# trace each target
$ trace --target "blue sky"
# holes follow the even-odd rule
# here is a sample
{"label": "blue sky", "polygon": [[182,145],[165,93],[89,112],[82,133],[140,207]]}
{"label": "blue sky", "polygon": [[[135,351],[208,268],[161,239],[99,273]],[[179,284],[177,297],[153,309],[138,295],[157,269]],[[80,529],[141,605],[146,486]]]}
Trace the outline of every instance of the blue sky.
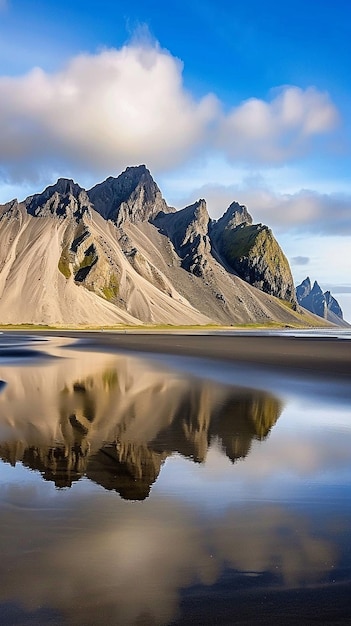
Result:
{"label": "blue sky", "polygon": [[289,259],[297,283],[308,274],[326,288],[331,288],[345,310],[345,317],[351,320],[351,267],[350,248],[351,226],[351,36],[351,6],[348,0],[278,3],[274,0],[162,2],[71,0],[0,0],[0,203],[38,191],[60,176],[71,176],[86,188],[110,175],[117,175],[128,165],[147,163],[169,203],[179,208],[205,196],[211,216],[217,218],[234,198],[247,205],[255,220],[270,224]]}

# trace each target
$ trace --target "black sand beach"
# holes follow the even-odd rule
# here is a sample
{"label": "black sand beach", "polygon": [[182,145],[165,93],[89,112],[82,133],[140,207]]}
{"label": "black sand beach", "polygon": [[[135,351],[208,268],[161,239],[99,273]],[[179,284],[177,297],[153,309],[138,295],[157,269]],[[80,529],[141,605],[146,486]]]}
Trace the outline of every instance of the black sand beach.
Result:
{"label": "black sand beach", "polygon": [[[159,354],[166,354],[204,358],[262,366],[299,375],[324,376],[345,381],[351,379],[351,341],[333,335],[329,336],[280,335],[275,335],[261,332],[230,334],[198,334],[145,332],[84,332],[64,331],[61,336],[83,339],[87,349],[100,349],[110,351],[128,351]],[[46,335],[61,335],[60,331],[45,332]]]}

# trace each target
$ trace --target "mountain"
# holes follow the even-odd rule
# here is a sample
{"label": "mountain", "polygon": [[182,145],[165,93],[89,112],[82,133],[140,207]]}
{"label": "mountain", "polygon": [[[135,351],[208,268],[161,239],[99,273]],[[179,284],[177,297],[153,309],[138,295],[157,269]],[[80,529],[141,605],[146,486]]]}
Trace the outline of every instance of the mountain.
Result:
{"label": "mountain", "polygon": [[299,304],[311,312],[335,324],[343,326],[348,326],[348,324],[343,318],[343,312],[337,300],[331,295],[330,291],[323,292],[317,281],[315,281],[312,288],[311,282],[308,276],[296,289],[296,294]]}
{"label": "mountain", "polygon": [[134,167],[127,167],[125,171],[117,178],[109,177],[102,183],[96,185],[87,193],[95,209],[106,219],[111,219],[118,227],[129,221],[133,223],[140,221],[146,221],[153,218],[161,211],[166,213],[176,210],[167,206],[157,185],[153,179],[149,171],[144,165]]}
{"label": "mountain", "polygon": [[291,303],[295,309],[297,305],[294,284],[289,264],[278,243],[275,239],[272,232],[268,227],[261,224],[256,225],[252,224],[252,219],[245,206],[233,202],[219,221],[213,225],[212,234],[218,251],[232,268],[247,282],[269,294],[276,296]]}
{"label": "mountain", "polygon": [[297,304],[293,282],[288,262],[269,228],[262,225],[254,225],[246,207],[234,202],[217,222],[210,219],[204,199],[178,211],[166,204],[159,188],[144,164],[136,167],[129,167],[116,178],[110,177],[86,191],[72,180],[60,178],[55,184],[21,202],[13,200],[0,207],[0,323],[89,324],[103,325],[118,324],[233,324],[278,321],[288,324],[314,323]]}

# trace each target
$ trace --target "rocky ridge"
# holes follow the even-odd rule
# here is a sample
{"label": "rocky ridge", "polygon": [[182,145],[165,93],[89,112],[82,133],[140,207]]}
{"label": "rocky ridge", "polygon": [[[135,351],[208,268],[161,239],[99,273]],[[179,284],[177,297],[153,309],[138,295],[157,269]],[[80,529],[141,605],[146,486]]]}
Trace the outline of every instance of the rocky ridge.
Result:
{"label": "rocky ridge", "polygon": [[293,279],[288,261],[282,251],[272,232],[267,226],[260,224],[254,225],[252,219],[245,206],[233,202],[220,220],[212,226],[212,236],[219,254],[224,258],[231,268],[237,272],[239,276],[249,283],[265,292],[287,301],[296,309],[297,304]]}
{"label": "rocky ridge", "polygon": [[41,193],[31,196],[22,202],[14,200],[0,207],[0,323],[86,324],[220,324],[261,323],[279,321],[288,324],[313,323],[297,305],[292,277],[288,263],[272,233],[266,226],[252,224],[252,219],[245,206],[233,203],[217,223],[210,219],[204,199],[178,211],[167,205],[149,171],[144,165],[135,167],[129,167],[116,178],[111,177],[87,191],[71,180],[62,178]]}
{"label": "rocky ridge", "polygon": [[333,323],[340,325],[348,326],[348,324],[343,318],[343,312],[337,300],[331,295],[330,291],[323,292],[317,281],[312,285],[309,277],[306,277],[296,289],[296,294],[299,304],[316,315]]}

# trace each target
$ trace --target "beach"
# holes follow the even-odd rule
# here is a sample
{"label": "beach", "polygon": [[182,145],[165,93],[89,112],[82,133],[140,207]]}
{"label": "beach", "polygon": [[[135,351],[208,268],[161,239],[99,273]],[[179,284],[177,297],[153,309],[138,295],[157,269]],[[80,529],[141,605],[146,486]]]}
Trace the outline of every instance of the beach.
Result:
{"label": "beach", "polygon": [[124,332],[94,331],[88,332],[66,331],[46,331],[29,333],[32,335],[61,336],[78,339],[83,342],[86,349],[114,352],[127,351],[154,354],[165,354],[260,366],[288,374],[315,376],[324,376],[346,382],[351,378],[351,345],[348,339],[351,335],[346,332],[336,333],[299,331],[289,334],[270,331],[234,332],[230,333],[215,331],[209,333],[185,331],[171,332],[134,332],[130,330]]}

